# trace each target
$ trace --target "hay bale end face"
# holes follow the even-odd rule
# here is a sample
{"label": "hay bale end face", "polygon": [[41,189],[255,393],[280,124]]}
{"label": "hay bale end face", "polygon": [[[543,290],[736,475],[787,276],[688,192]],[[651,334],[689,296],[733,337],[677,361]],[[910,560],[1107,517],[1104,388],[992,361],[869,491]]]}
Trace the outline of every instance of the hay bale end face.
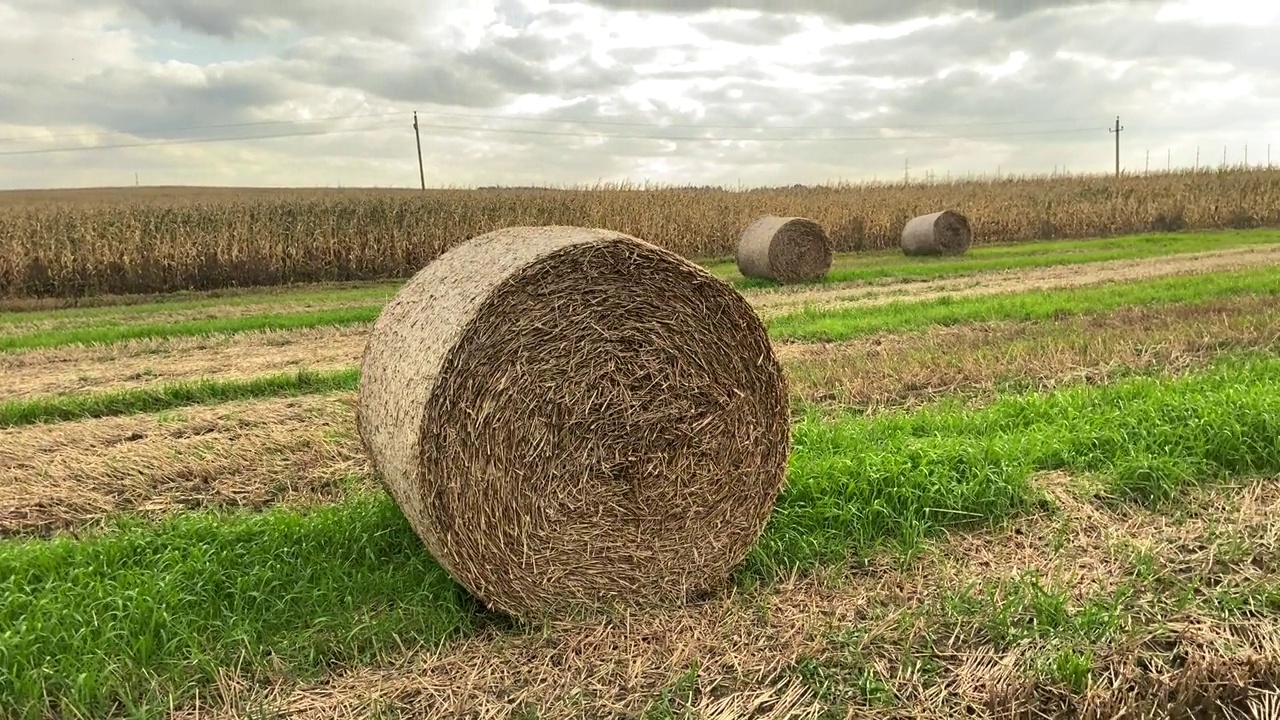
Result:
{"label": "hay bale end face", "polygon": [[938,255],[959,255],[965,253],[972,243],[972,231],[967,218],[963,215],[953,211],[946,210],[913,218],[905,224],[901,234],[901,247],[904,253],[909,256]]}
{"label": "hay bale end face", "polygon": [[782,283],[810,282],[820,280],[825,277],[832,263],[833,243],[822,225],[809,218],[764,216],[750,224],[740,237],[736,259],[739,270],[745,277],[771,280]]}
{"label": "hay bale end face", "polygon": [[763,325],[743,296],[700,266],[633,237],[605,230],[568,227],[514,227],[479,236],[439,256],[406,284],[376,319],[363,356],[357,422],[361,439],[380,479],[428,549],[453,577],[493,610],[528,618],[684,601],[721,585],[759,537],[782,486],[791,443],[786,382]]}

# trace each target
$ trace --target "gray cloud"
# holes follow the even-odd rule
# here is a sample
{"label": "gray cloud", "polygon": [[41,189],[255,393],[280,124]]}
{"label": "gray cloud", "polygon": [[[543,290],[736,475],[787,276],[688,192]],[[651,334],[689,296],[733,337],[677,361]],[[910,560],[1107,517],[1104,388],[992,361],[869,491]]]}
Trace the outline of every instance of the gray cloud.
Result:
{"label": "gray cloud", "polygon": [[118,10],[158,26],[173,25],[190,32],[225,38],[256,37],[265,38],[278,34],[281,25],[311,31],[329,31],[370,36],[405,39],[412,36],[416,27],[428,23],[449,7],[447,0],[430,0],[425,3],[405,3],[388,0],[365,0],[358,2],[343,0],[291,0],[287,2],[265,2],[258,0],[52,0],[38,4],[31,0],[18,0],[39,8],[67,13],[96,9]]}
{"label": "gray cloud", "polygon": [[49,123],[52,118],[63,118],[79,123],[88,122],[113,132],[147,131],[146,137],[172,137],[179,128],[246,122],[261,119],[254,111],[286,101],[295,95],[296,88],[260,68],[248,67],[203,69],[199,83],[172,75],[140,72],[128,69],[108,68],[80,80],[41,90],[33,103],[31,89],[0,85],[0,123],[40,125]]}
{"label": "gray cloud", "polygon": [[321,38],[305,41],[287,50],[281,57],[284,73],[296,80],[315,84],[361,90],[392,101],[493,108],[517,93],[564,94],[609,90],[630,83],[635,75],[622,68],[604,69],[580,54],[567,69],[552,73],[545,64],[560,56],[564,43],[529,35],[512,38],[497,38],[474,50],[454,54],[437,47],[409,48],[400,44]]}
{"label": "gray cloud", "polygon": [[[774,48],[780,39],[806,29],[792,13],[749,18],[710,13],[689,18],[689,24],[713,44],[653,41],[643,47],[618,46],[597,24],[603,13],[565,4],[534,14],[518,0],[497,0],[496,14],[516,35],[490,32],[469,48],[405,39],[422,19],[412,7],[403,28],[382,28],[379,2],[350,28],[322,29],[277,54],[240,63],[172,68],[101,52],[89,63],[46,63],[37,38],[18,48],[0,41],[0,124],[57,129],[70,118],[108,129],[169,128],[153,137],[199,136],[177,128],[289,116],[306,107],[318,116],[413,106],[424,112],[423,152],[430,184],[554,184],[625,178],[698,183],[790,183],[861,177],[900,178],[906,160],[914,177],[932,171],[1042,172],[1069,164],[1073,170],[1109,168],[1113,145],[1105,127],[1120,113],[1126,125],[1123,163],[1141,165],[1144,149],[1174,147],[1174,163],[1191,163],[1197,143],[1219,160],[1225,142],[1234,161],[1244,140],[1257,143],[1250,157],[1265,156],[1265,129],[1279,133],[1280,102],[1267,40],[1278,28],[1151,24],[1151,9],[1118,3],[1076,12],[1069,1],[1033,4],[1063,11],[1042,14],[1003,5],[1003,22],[974,19],[787,57]],[[6,183],[68,184],[66,178],[110,178],[119,183],[120,167],[143,168],[143,182],[417,185],[413,135],[398,122],[388,132],[146,150],[5,158]],[[201,32],[242,34],[271,19],[246,3],[237,13],[203,15]],[[887,18],[943,6],[938,2],[828,4],[828,18],[871,13]],[[1257,82],[1258,97],[1208,103],[1178,95],[1179,90],[1224,86],[1238,77]],[[975,68],[1000,64],[1014,52],[1026,53],[1026,64],[1015,74],[994,78]],[[160,9],[160,0],[129,0],[153,3],[163,22],[196,22],[195,7]],[[323,4],[310,0],[299,10],[271,10],[321,29],[340,20],[302,18]],[[517,96],[570,104],[544,112],[506,108]],[[1134,63],[1119,76],[1062,53]],[[437,105],[471,107],[473,119],[434,113]],[[768,9],[762,0],[723,0],[717,5]],[[597,7],[619,7],[628,0],[592,0]],[[695,0],[668,11],[709,7]],[[535,120],[486,118],[508,112]]]}
{"label": "gray cloud", "polygon": [[[685,15],[720,9],[756,11],[780,15],[815,14],[846,23],[881,24],[952,13],[973,11],[1008,20],[1043,11],[1092,5],[1110,4],[1119,6],[1156,3],[1160,0],[659,0],[584,0],[590,4],[610,10],[638,10],[663,12]],[[552,0],[559,3],[577,2],[581,0]]]}
{"label": "gray cloud", "polygon": [[802,30],[804,25],[795,15],[765,14],[753,18],[728,22],[705,19],[693,22],[693,26],[710,39],[746,45],[765,45],[777,42]]}

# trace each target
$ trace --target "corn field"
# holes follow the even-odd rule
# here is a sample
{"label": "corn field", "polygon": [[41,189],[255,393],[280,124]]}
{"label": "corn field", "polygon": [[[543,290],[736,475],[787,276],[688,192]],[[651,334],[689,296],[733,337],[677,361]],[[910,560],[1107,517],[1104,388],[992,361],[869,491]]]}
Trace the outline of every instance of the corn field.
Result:
{"label": "corn field", "polygon": [[733,255],[740,231],[761,214],[806,216],[823,223],[841,251],[895,248],[902,225],[912,217],[946,208],[969,216],[976,244],[1105,236],[1140,232],[1280,225],[1280,170],[1232,169],[1120,177],[1065,177],[918,185],[860,185],[735,191],[703,188],[503,189],[411,191],[154,189],[0,194],[0,297],[71,298],[104,294],[136,294],[323,281],[369,280],[407,277],[448,248],[471,237],[503,226],[560,224],[602,227],[632,234],[696,260]]}

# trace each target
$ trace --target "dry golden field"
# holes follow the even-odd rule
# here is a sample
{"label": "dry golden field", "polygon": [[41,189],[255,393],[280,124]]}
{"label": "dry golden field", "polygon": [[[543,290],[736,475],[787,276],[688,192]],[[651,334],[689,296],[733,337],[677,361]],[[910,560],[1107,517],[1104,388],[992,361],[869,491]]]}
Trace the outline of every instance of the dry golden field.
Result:
{"label": "dry golden field", "polygon": [[1123,177],[1068,177],[922,185],[871,185],[738,191],[697,188],[642,188],[443,190],[295,190],[150,188],[0,193],[0,297],[76,297],[211,289],[238,286],[392,278],[410,275],[442,251],[467,238],[507,225],[564,224],[604,227],[638,236],[695,259],[730,256],[742,229],[760,214],[804,215],[824,223],[841,251],[892,248],[906,219],[946,207],[969,215],[977,244],[1044,239],[1097,237],[1136,232],[1280,225],[1280,170],[1235,169]]}

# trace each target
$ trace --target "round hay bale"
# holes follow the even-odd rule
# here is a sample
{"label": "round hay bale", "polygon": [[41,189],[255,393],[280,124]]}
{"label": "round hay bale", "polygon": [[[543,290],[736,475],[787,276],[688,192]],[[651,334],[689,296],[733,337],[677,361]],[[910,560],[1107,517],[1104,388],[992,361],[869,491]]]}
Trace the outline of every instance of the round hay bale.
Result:
{"label": "round hay bale", "polygon": [[782,283],[809,282],[819,280],[825,277],[832,263],[833,243],[822,225],[811,219],[799,217],[779,217],[770,215],[759,218],[746,228],[740,238],[736,258],[739,270],[745,277],[771,280]]}
{"label": "round hay bale", "polygon": [[791,442],[786,382],[763,325],[743,296],[698,265],[634,237],[606,230],[569,227],[512,227],[482,235],[447,251],[417,273],[391,300],[374,324],[363,355],[357,422],[361,440],[379,477],[427,548],[452,576],[491,609],[526,618],[686,601],[721,585],[759,537],[783,484]]}
{"label": "round hay bale", "polygon": [[902,230],[900,243],[904,254],[911,256],[932,255],[959,255],[966,252],[972,241],[972,232],[967,217],[950,209],[916,217],[907,222]]}

